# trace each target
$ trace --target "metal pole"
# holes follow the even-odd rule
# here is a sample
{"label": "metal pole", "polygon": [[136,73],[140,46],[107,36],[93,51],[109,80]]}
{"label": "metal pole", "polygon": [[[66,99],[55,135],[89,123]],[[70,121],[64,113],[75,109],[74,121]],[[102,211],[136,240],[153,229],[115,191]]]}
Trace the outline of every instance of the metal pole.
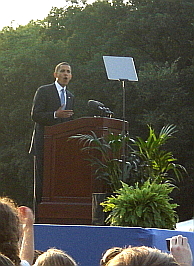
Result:
{"label": "metal pole", "polygon": [[126,113],[125,108],[126,102],[126,98],[125,93],[126,95],[125,90],[125,82],[126,81],[122,80],[122,84],[123,96],[123,123],[122,134],[125,135],[125,130],[126,132],[125,125],[125,111]]}
{"label": "metal pole", "polygon": [[125,82],[126,81],[122,80],[122,84],[123,96],[123,117],[122,134],[123,138],[122,153],[122,181],[124,181],[125,163],[126,165],[126,146],[125,148],[126,142],[125,144],[126,128],[125,123],[126,117],[125,119],[126,115],[125,113],[126,111],[126,99],[125,86]]}

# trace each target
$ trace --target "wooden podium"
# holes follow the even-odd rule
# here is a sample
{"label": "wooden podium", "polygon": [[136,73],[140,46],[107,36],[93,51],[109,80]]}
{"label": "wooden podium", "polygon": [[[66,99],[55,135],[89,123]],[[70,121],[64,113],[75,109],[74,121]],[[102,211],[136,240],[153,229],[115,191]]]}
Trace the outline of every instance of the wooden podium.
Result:
{"label": "wooden podium", "polygon": [[110,132],[117,133],[121,133],[123,124],[123,121],[118,119],[98,117],[84,117],[50,127],[46,127],[44,138],[45,143],[44,154],[44,169],[43,192],[42,202],[38,206],[38,211],[37,215],[39,223],[62,224],[76,224],[91,225],[92,219],[92,193],[97,192],[105,192],[105,184],[101,181],[95,179],[92,173],[92,169],[89,163],[86,159],[88,155],[80,150],[81,147],[76,140],[69,139],[70,136],[78,134],[90,134],[93,130],[97,136],[102,136],[107,134]]}

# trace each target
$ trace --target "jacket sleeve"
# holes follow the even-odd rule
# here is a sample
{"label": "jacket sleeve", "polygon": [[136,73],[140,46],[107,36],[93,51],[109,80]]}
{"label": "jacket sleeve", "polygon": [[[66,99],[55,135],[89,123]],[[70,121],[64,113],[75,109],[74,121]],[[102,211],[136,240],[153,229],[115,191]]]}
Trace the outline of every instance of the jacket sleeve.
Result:
{"label": "jacket sleeve", "polygon": [[47,89],[46,91],[44,87],[40,87],[35,94],[32,107],[31,116],[33,121],[45,126],[48,126],[53,125],[57,123],[57,119],[54,118],[54,111],[56,111],[59,107],[61,105],[57,105],[52,102],[52,95],[49,95]]}

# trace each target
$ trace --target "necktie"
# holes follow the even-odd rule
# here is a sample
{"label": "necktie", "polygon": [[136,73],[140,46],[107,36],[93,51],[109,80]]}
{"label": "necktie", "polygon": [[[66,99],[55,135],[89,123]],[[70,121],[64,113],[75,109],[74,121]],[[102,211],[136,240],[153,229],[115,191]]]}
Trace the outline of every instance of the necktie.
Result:
{"label": "necktie", "polygon": [[65,100],[64,93],[64,89],[61,89],[60,94],[61,106],[64,105],[65,105]]}

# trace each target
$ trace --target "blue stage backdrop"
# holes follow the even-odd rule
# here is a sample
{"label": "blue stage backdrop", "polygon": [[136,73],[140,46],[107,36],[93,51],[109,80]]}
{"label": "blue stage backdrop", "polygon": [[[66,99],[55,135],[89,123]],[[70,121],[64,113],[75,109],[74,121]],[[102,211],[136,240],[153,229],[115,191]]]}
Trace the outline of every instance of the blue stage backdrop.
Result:
{"label": "blue stage backdrop", "polygon": [[166,243],[165,239],[179,234],[188,237],[192,250],[194,251],[194,232],[183,232],[171,230],[155,229],[150,229],[126,227],[97,226],[89,226],[67,225],[51,225],[35,224],[35,248],[43,251],[53,247],[64,250],[75,259],[80,266],[98,266],[101,257],[105,250],[114,246],[123,247],[130,245],[137,246],[143,245],[158,248],[166,252]]}

